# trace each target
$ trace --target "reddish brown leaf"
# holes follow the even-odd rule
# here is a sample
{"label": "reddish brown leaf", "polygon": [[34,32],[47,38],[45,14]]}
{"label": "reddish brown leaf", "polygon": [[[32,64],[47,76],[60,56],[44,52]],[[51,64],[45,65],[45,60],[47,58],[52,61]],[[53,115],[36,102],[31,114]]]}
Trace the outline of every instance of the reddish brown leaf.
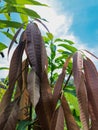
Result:
{"label": "reddish brown leaf", "polygon": [[9,53],[13,45],[16,40],[16,39],[24,25],[24,22],[19,29],[18,29],[13,38],[8,49],[8,56],[9,54]]}
{"label": "reddish brown leaf", "polygon": [[62,107],[63,106],[61,106],[57,108],[54,113],[51,121],[51,125],[50,130],[64,130],[64,113]]}
{"label": "reddish brown leaf", "polygon": [[28,73],[27,81],[28,87],[27,88],[30,96],[30,100],[34,108],[35,108],[39,100],[40,96],[40,82],[38,77],[34,71],[35,70],[31,70],[29,74]]}
{"label": "reddish brown leaf", "polygon": [[11,111],[6,123],[5,122],[3,130],[15,130],[18,120],[18,115],[17,117],[19,109],[19,104],[18,106],[17,100],[15,104],[14,102],[14,104]]}
{"label": "reddish brown leaf", "polygon": [[23,120],[28,119],[29,115],[28,109],[29,105],[29,94],[27,90],[27,81],[28,67],[28,60],[27,59],[23,61],[22,66],[22,82],[23,80],[22,84],[20,84],[21,82],[19,84],[19,79],[21,78],[18,79],[17,88],[15,96],[15,100],[17,97],[21,97],[20,101],[19,106],[20,111],[18,115],[19,115],[18,118],[19,120]]}
{"label": "reddish brown leaf", "polygon": [[65,118],[67,127],[67,130],[80,130],[78,126],[75,121],[74,117],[73,117],[70,109],[65,97],[63,96],[62,95],[61,102],[64,113]]}
{"label": "reddish brown leaf", "polygon": [[[46,60],[46,55],[45,51],[46,52],[42,38],[41,33],[38,27],[35,23],[29,23],[26,29],[27,40],[27,44],[26,49],[27,56],[29,59],[29,61],[33,69],[34,69],[40,79],[42,76],[42,72],[44,68],[45,70],[45,65],[43,63],[44,59]],[[45,58],[43,58],[44,56]]]}
{"label": "reddish brown leaf", "polygon": [[73,57],[73,70],[74,82],[76,86],[76,91],[79,103],[80,111],[80,117],[81,121],[83,124],[83,126],[84,130],[88,130],[89,126],[89,117],[88,108],[88,104],[87,93],[84,81],[83,68],[83,58],[81,53],[80,52],[76,52]]}
{"label": "reddish brown leaf", "polygon": [[50,89],[48,78],[46,72],[44,72],[41,83],[40,92],[40,99],[36,107],[36,111],[39,122],[39,127],[40,125],[41,130],[47,130],[45,129],[49,130],[50,128],[50,122],[52,117],[53,111],[52,95],[51,88]]}
{"label": "reddish brown leaf", "polygon": [[71,57],[69,57],[64,64],[62,71],[62,72],[59,76],[57,81],[56,82],[55,86],[54,87],[53,100],[53,104],[54,106],[53,105],[54,109],[55,109],[58,99],[59,99],[62,88],[62,87],[64,80],[66,71],[65,73],[65,71],[67,67]]}
{"label": "reddish brown leaf", "polygon": [[15,50],[11,60],[9,74],[9,86],[7,90],[4,95],[0,105],[0,113],[2,108],[2,111],[5,107],[6,109],[6,106],[10,103],[14,87],[15,87],[15,83],[19,75],[19,72],[21,75],[21,68],[22,60],[22,56],[25,45],[24,43],[20,43]]}
{"label": "reddish brown leaf", "polygon": [[84,64],[85,77],[86,81],[86,85],[88,97],[89,105],[89,111],[91,116],[92,130],[97,130],[98,128],[98,100],[97,102],[98,98],[98,91],[97,93],[98,89],[98,73],[96,68],[92,61],[88,58],[83,60],[85,61],[83,62]]}
{"label": "reddish brown leaf", "polygon": [[14,130],[16,126],[18,120],[17,116],[19,108],[18,104],[18,100],[20,99],[16,99],[14,102],[10,103],[11,104],[7,106],[4,110],[5,111],[1,113],[0,116],[0,130]]}

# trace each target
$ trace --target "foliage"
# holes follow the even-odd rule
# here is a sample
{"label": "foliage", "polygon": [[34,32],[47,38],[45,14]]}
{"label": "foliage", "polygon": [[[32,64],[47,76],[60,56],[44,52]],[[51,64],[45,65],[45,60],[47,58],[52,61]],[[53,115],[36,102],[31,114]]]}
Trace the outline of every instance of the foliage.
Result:
{"label": "foliage", "polygon": [[[6,36],[7,36],[11,41],[16,32],[19,27],[20,29],[20,26],[24,23],[26,23],[27,24],[30,18],[32,20],[39,18],[37,19],[42,19],[37,12],[36,12],[32,9],[28,9],[26,6],[27,5],[29,5],[33,7],[34,6],[48,6],[46,5],[41,3],[35,0],[13,0],[15,1],[11,0],[4,0],[0,1],[0,18],[1,16],[0,23],[0,34],[2,34]],[[3,41],[0,41],[0,52],[2,52],[6,47],[7,49],[7,47]],[[17,16],[19,18],[17,22],[15,18]]]}
{"label": "foliage", "polygon": [[[5,130],[11,130],[18,129],[16,130],[26,129],[31,130],[29,129],[40,130],[64,130],[65,127],[68,130],[80,130],[81,124],[84,130],[96,130],[98,126],[97,123],[98,117],[97,119],[98,114],[97,109],[98,111],[97,104],[97,88],[98,76],[97,71],[92,61],[86,56],[85,56],[83,52],[79,51],[71,45],[74,44],[70,41],[65,39],[54,39],[53,35],[48,32],[47,37],[42,38],[41,33],[36,23],[30,22],[22,33],[20,37],[19,43],[16,48],[14,52],[11,60],[9,72],[9,77],[8,75],[9,81],[8,88],[5,93],[0,104],[0,129]],[[44,41],[46,42],[46,47],[50,47],[51,53],[51,57],[47,57]],[[61,60],[59,59],[63,55],[61,65],[57,67],[52,68],[54,64],[56,66],[58,65],[57,59]],[[15,35],[9,48],[9,52],[17,36]],[[76,88],[76,92],[72,81],[71,76],[74,77],[74,81]],[[26,59],[23,61],[22,59],[25,50],[26,55]],[[58,74],[59,68],[61,71],[61,73],[54,76],[56,70]],[[48,75],[48,71],[50,74],[50,82],[49,84]],[[56,82],[53,82],[53,76],[55,77],[54,80]],[[57,56],[56,52],[60,52]],[[60,46],[63,48],[56,48]],[[48,67],[48,61],[50,62]],[[77,106],[79,101],[79,107]],[[52,70],[52,76],[51,73],[51,68]],[[64,120],[66,123],[65,125]],[[77,100],[78,97],[78,102]],[[72,75],[73,72],[73,76]]]}
{"label": "foliage", "polygon": [[[79,129],[88,130],[97,130],[98,126],[97,124],[98,120],[97,89],[98,76],[96,68],[92,61],[81,51],[79,51],[74,47],[74,43],[72,41],[65,39],[56,38],[51,34],[47,28],[41,21],[41,17],[36,12],[25,7],[25,4],[31,5],[35,5],[46,6],[45,4],[42,4],[34,0],[26,0],[22,1],[16,0],[4,0],[4,5],[0,11],[0,13],[4,15],[6,19],[0,20],[1,24],[0,25],[1,33],[5,35],[12,40],[8,51],[8,55],[14,43],[18,43],[18,44],[14,52],[10,63],[9,74],[7,78],[2,82],[0,82],[0,92],[3,96],[3,97],[0,103],[0,129],[5,130],[32,130],[30,129],[37,130],[81,130]],[[29,17],[35,19],[39,22],[44,25],[48,32],[42,37],[41,33],[37,24],[28,20]],[[11,16],[13,12],[18,14],[20,17],[20,21],[15,21]],[[2,55],[1,51],[7,47],[1,40],[0,47],[0,54]],[[20,32],[22,32],[18,42],[17,38]],[[26,54],[25,60],[23,60],[24,54],[25,52]],[[9,68],[2,67],[0,70]]]}

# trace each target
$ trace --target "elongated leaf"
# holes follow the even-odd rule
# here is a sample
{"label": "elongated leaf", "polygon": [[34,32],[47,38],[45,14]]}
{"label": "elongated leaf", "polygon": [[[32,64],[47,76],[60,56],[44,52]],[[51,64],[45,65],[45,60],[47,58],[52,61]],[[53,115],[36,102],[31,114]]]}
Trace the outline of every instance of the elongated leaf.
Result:
{"label": "elongated leaf", "polygon": [[[11,41],[13,39],[13,35],[10,33],[2,31],[1,33],[5,34]],[[17,43],[16,40],[15,42]]]}
{"label": "elongated leaf", "polygon": [[[17,31],[14,36],[12,40],[8,49],[8,54],[9,56],[10,49],[11,49],[13,45],[16,40],[16,39],[20,32],[23,27],[24,23],[23,23]],[[21,35],[24,35],[24,31],[23,34]],[[24,40],[23,38],[22,42]]]}
{"label": "elongated leaf", "polygon": [[74,42],[70,40],[57,38],[57,40],[56,38],[54,42],[65,42],[66,44],[66,42],[70,44],[70,45],[74,44]]}
{"label": "elongated leaf", "polygon": [[19,97],[21,94],[21,97],[19,105],[20,113],[19,111],[18,118],[20,120],[27,120],[29,117],[29,113],[28,108],[30,104],[29,101],[29,94],[27,88],[27,81],[28,67],[28,60],[27,59],[23,61],[22,66],[22,82],[23,80],[22,84],[19,84],[18,82],[17,90],[15,96],[15,98]]}
{"label": "elongated leaf", "polygon": [[7,67],[0,67],[0,70],[9,70],[9,68]]}
{"label": "elongated leaf", "polygon": [[[14,130],[16,127],[18,120],[18,119],[17,115],[19,110],[19,106],[17,102],[15,103],[14,104],[11,111],[6,123],[5,122],[3,130]],[[6,113],[5,112],[5,114],[6,114]]]}
{"label": "elongated leaf", "polygon": [[22,7],[18,6],[18,7],[15,5],[11,6],[13,5],[9,5],[5,6],[2,10],[1,8],[0,13],[6,13],[10,12],[11,14],[11,12],[24,14],[29,16],[33,18],[40,18],[40,16],[33,10],[29,9],[25,7]]}
{"label": "elongated leaf", "polygon": [[40,93],[40,99],[36,107],[36,111],[39,122],[40,127],[41,125],[41,130],[47,130],[45,129],[49,130],[50,128],[50,122],[52,117],[53,111],[53,107],[52,96],[51,87],[50,89],[48,78],[46,72],[44,72],[41,83],[41,85],[40,90],[41,88]]}
{"label": "elongated leaf", "polygon": [[40,96],[40,84],[39,79],[35,72],[34,71],[33,69],[29,74],[27,79],[28,87],[28,91],[30,96],[30,100],[32,104],[34,107],[35,108],[39,100]]}
{"label": "elongated leaf", "polygon": [[9,1],[11,5],[12,4],[26,5],[25,4],[35,5],[39,6],[37,5],[42,6],[48,6],[45,4],[43,4],[35,0],[24,0],[18,1],[20,0],[13,0],[15,1],[9,0],[10,1],[7,0],[3,0],[9,4]]}
{"label": "elongated leaf", "polygon": [[20,27],[21,25],[21,23],[14,21],[4,20],[0,20],[0,29],[11,27],[16,28],[16,29]]}
{"label": "elongated leaf", "polygon": [[63,83],[64,82],[65,74],[67,72],[65,72],[71,57],[69,57],[64,64],[62,71],[62,72],[59,76],[57,81],[54,87],[53,100],[54,104],[52,105],[54,105],[54,109],[55,109],[57,102],[60,97],[61,92]]}
{"label": "elongated leaf", "polygon": [[63,96],[62,95],[61,102],[64,113],[65,118],[67,127],[67,130],[80,130],[78,126],[75,121],[74,117],[73,117],[70,109],[65,97]]}
{"label": "elongated leaf", "polygon": [[80,52],[76,52],[73,57],[73,68],[74,82],[76,86],[76,91],[79,103],[80,111],[80,117],[81,121],[83,124],[83,126],[84,130],[88,130],[89,128],[89,117],[88,108],[88,104],[87,93],[85,85],[83,71],[82,72],[83,68],[83,58],[81,53]]}
{"label": "elongated leaf", "polygon": [[1,51],[7,48],[7,46],[3,43],[0,42],[0,51]]}
{"label": "elongated leaf", "polygon": [[51,125],[50,130],[64,130],[64,113],[61,105],[54,113],[51,121]]}
{"label": "elongated leaf", "polygon": [[45,46],[42,39],[40,31],[38,27],[35,23],[29,23],[26,30],[27,42],[26,50],[27,56],[33,69],[34,69],[40,79],[42,76],[41,76],[43,72],[41,72],[45,70],[45,66],[47,61],[46,62],[47,58],[46,51],[44,46]]}
{"label": "elongated leaf", "polygon": [[59,44],[58,46],[64,47],[66,49],[74,53],[75,52],[78,50],[74,47],[70,45],[64,44]]}
{"label": "elongated leaf", "polygon": [[[19,75],[18,74],[22,72],[19,72],[21,64],[22,64],[22,56],[24,49],[25,45],[23,42],[22,44],[20,40],[20,43],[15,50],[11,60],[9,74],[9,87],[5,93],[1,102],[0,107],[0,111],[2,111],[5,107],[6,109],[6,106],[10,103],[13,91],[15,83]],[[22,36],[21,37],[22,39]]]}
{"label": "elongated leaf", "polygon": [[89,105],[89,109],[91,117],[92,130],[97,130],[98,128],[98,122],[97,124],[98,120],[98,101],[97,103],[98,95],[97,93],[98,89],[98,73],[96,68],[92,61],[88,58],[83,60],[85,61],[83,62],[84,64],[85,77],[86,81],[86,85],[88,97]]}
{"label": "elongated leaf", "polygon": [[11,130],[15,129],[17,121],[17,116],[19,108],[18,110],[18,104],[19,98],[14,101],[10,103],[9,104],[4,110],[4,112],[0,113],[0,129],[3,130]]}

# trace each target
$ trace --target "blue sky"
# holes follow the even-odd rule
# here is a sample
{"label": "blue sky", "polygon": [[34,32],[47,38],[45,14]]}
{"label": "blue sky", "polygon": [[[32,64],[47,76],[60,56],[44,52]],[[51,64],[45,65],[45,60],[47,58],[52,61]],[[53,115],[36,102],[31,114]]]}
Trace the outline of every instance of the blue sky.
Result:
{"label": "blue sky", "polygon": [[61,3],[62,4],[61,13],[67,12],[68,14],[73,16],[73,22],[71,28],[70,26],[70,31],[73,31],[74,35],[78,37],[82,42],[86,43],[90,46],[93,47],[97,46],[98,40],[98,0],[85,0],[87,1],[83,0],[62,0]]}

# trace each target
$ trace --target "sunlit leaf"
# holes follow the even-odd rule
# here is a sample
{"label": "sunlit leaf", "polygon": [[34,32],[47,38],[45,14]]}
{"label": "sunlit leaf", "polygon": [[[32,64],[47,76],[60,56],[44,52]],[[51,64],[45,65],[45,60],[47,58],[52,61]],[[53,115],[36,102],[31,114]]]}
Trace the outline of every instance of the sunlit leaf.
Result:
{"label": "sunlit leaf", "polygon": [[21,6],[18,7],[14,5],[15,6],[7,5],[2,9],[1,8],[0,13],[14,12],[15,13],[21,13],[25,15],[31,16],[33,18],[40,18],[40,16],[33,10],[29,9],[25,7],[19,7]]}
{"label": "sunlit leaf", "polygon": [[15,1],[9,0],[3,0],[9,4],[10,1],[10,4],[16,4],[23,5],[28,4],[33,5],[46,6],[48,5],[44,4],[43,4],[35,0],[13,0]]}
{"label": "sunlit leaf", "polygon": [[57,46],[60,46],[74,53],[75,52],[78,50],[74,47],[70,45],[64,44],[60,44]]}
{"label": "sunlit leaf", "polygon": [[14,21],[4,20],[0,20],[0,27],[1,29],[11,27],[15,28],[19,28],[21,25],[21,23]]}
{"label": "sunlit leaf", "polygon": [[1,51],[7,48],[7,46],[3,43],[0,42],[0,51]]}

